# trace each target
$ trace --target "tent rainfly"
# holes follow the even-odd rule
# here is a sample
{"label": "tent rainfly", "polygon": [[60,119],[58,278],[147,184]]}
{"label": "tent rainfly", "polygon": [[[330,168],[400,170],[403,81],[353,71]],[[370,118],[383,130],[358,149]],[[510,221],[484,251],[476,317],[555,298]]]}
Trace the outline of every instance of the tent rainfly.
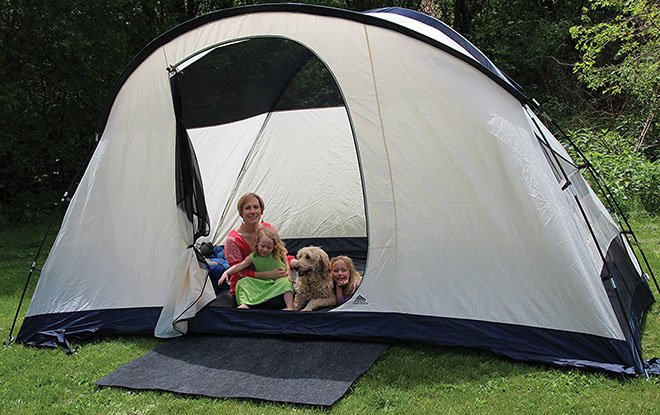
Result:
{"label": "tent rainfly", "polygon": [[[118,80],[100,129],[99,143],[71,201],[16,341],[34,345],[58,345],[93,333],[120,334],[150,333],[165,338],[190,333],[305,335],[391,341],[409,341],[480,348],[514,359],[635,374],[643,374],[649,363],[641,357],[640,324],[653,299],[648,280],[625,237],[581,174],[576,163],[534,111],[539,107],[474,46],[439,20],[407,9],[385,8],[361,13],[308,5],[279,4],[242,7],[218,11],[189,21],[159,36],[134,58]],[[347,253],[363,264],[364,282],[351,301],[327,312],[297,313],[207,306],[217,298],[193,244],[208,240],[221,245],[228,231],[237,226],[236,199],[251,190],[266,199],[265,219],[276,226],[292,252],[308,244],[321,245],[330,255]]]}

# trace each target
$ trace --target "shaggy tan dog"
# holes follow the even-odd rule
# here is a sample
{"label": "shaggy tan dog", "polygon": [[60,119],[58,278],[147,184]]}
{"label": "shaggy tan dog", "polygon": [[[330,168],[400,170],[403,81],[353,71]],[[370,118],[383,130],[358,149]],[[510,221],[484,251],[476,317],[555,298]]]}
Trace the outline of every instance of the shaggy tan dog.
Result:
{"label": "shaggy tan dog", "polygon": [[329,271],[329,258],[325,251],[318,247],[312,246],[308,246],[299,250],[293,267],[297,272],[295,287],[294,307],[296,310],[309,311],[313,311],[322,308],[336,305],[336,298],[333,285],[333,281]]}

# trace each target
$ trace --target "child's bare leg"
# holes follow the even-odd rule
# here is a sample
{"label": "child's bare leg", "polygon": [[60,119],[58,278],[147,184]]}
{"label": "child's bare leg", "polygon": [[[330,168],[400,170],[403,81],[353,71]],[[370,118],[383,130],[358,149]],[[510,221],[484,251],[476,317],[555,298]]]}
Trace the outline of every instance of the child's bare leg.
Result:
{"label": "child's bare leg", "polygon": [[243,309],[249,309],[249,306],[246,304],[241,304],[236,308]]}
{"label": "child's bare leg", "polygon": [[285,310],[294,310],[294,304],[293,293],[291,292],[287,292],[283,295],[286,306]]}

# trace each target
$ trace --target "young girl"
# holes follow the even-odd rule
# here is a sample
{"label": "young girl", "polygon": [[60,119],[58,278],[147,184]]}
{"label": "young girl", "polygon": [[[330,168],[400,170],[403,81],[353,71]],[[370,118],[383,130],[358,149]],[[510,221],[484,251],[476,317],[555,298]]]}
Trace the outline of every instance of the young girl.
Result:
{"label": "young girl", "polygon": [[287,257],[287,251],[283,242],[275,230],[261,225],[257,231],[252,249],[252,253],[241,262],[230,267],[223,273],[218,283],[220,285],[227,281],[230,274],[240,272],[253,264],[256,273],[271,271],[275,269],[285,270],[285,277],[278,277],[274,279],[245,277],[237,282],[235,291],[238,308],[246,309],[251,305],[256,305],[283,294],[287,310],[293,310],[293,291],[290,277],[291,273]]}
{"label": "young girl", "polygon": [[337,304],[340,305],[348,301],[353,295],[361,283],[362,277],[356,269],[352,260],[346,256],[338,256],[331,259],[330,265],[331,275],[335,284],[335,291]]}

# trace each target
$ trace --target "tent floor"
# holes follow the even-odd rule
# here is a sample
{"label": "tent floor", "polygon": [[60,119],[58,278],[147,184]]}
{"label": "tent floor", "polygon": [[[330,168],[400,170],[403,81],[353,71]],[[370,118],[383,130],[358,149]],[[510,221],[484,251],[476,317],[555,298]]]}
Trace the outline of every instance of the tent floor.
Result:
{"label": "tent floor", "polygon": [[[210,307],[218,307],[229,308],[233,307],[233,299],[228,290],[223,290],[216,293],[216,299],[207,305]],[[331,310],[335,306],[317,310],[315,310],[318,312]],[[276,307],[272,309],[280,309],[283,307]],[[259,308],[258,306],[254,308]]]}
{"label": "tent floor", "polygon": [[231,295],[230,295],[228,290],[224,290],[217,293],[216,294],[216,300],[210,303],[209,306],[214,307],[232,307],[233,305],[233,300]]}
{"label": "tent floor", "polygon": [[377,359],[388,348],[386,344],[329,340],[282,339],[259,337],[237,337],[189,335],[168,341],[134,360],[125,364],[96,382],[97,385],[142,390],[158,390],[184,394],[221,398],[241,398],[310,405],[331,406],[345,394],[349,388]]}

